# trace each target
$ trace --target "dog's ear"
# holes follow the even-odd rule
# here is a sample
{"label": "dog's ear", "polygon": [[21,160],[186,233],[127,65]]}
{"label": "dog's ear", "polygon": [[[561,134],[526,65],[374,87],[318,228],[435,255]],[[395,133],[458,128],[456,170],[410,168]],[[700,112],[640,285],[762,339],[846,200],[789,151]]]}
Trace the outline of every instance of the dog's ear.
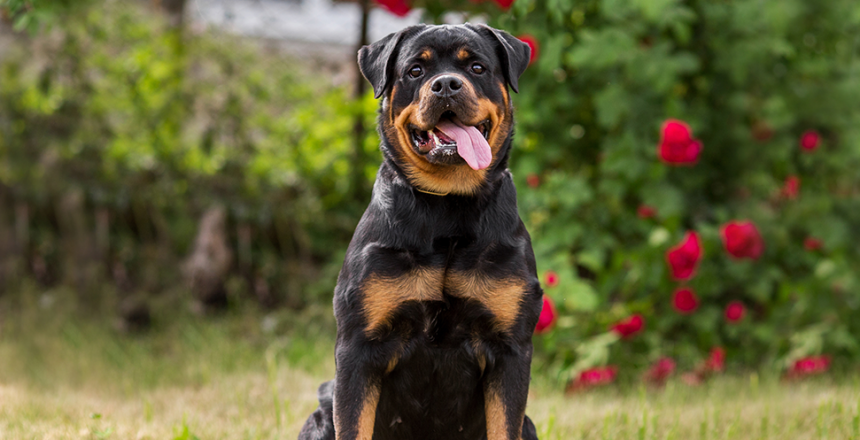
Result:
{"label": "dog's ear", "polygon": [[358,62],[361,73],[372,85],[375,98],[379,98],[385,91],[392,81],[394,64],[397,56],[397,49],[405,39],[422,29],[426,25],[415,25],[389,35],[369,45],[361,47],[358,53]]}
{"label": "dog's ear", "polygon": [[466,24],[480,34],[484,35],[495,41],[495,45],[502,64],[503,71],[507,82],[513,91],[518,93],[518,80],[529,64],[531,50],[529,46],[524,42],[504,31],[498,30],[483,24]]}

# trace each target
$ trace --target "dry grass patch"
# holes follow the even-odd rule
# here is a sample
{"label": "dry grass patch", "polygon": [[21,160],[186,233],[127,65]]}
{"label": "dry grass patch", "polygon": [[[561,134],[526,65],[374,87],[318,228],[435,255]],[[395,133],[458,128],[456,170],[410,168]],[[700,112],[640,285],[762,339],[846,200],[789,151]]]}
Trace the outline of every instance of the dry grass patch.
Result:
{"label": "dry grass patch", "polygon": [[[8,298],[0,300],[0,439],[161,439],[176,440],[211,439],[294,439],[306,417],[316,408],[316,388],[333,375],[333,327],[330,309],[306,310],[299,314],[283,311],[266,315],[255,310],[235,311],[225,316],[204,318],[175,312],[145,335],[126,335],[115,332],[108,321],[70,312],[74,307],[41,308],[22,301],[11,305]],[[564,397],[547,378],[536,376],[528,409],[542,440],[596,439],[638,440],[663,439],[825,439],[860,439],[860,384],[856,375],[818,378],[810,381],[785,383],[775,379],[729,375],[693,389],[675,380],[661,390],[620,386]]]}
{"label": "dry grass patch", "polygon": [[[0,386],[0,436],[5,439],[39,438],[44,439],[180,439],[198,437],[202,439],[271,439],[294,438],[305,418],[315,407],[314,379],[304,372],[283,368],[278,371],[278,379],[273,385],[265,373],[251,372],[219,378],[203,386],[173,387],[161,387],[132,394],[118,394],[85,388],[65,387],[51,391],[29,389],[23,385]],[[279,403],[275,403],[273,395],[278,395]]]}

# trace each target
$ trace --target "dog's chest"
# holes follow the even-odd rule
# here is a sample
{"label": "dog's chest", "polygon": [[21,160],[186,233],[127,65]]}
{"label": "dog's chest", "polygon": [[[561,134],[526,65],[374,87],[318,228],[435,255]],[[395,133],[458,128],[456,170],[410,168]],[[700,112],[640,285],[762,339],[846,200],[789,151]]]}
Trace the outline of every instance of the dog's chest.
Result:
{"label": "dog's chest", "polygon": [[479,439],[484,426],[483,418],[474,416],[483,413],[483,399],[481,381],[485,365],[482,355],[478,355],[468,347],[471,343],[465,339],[466,330],[463,325],[446,322],[450,314],[441,313],[426,329],[426,333],[416,334],[412,339],[404,341],[404,354],[382,380],[377,419],[381,424],[373,439],[395,439],[411,438],[418,439]]}
{"label": "dog's chest", "polygon": [[[421,267],[407,272],[398,277],[370,276],[364,283],[364,310],[367,320],[367,331],[372,332],[393,325],[395,320],[406,319],[417,320],[420,327],[431,328],[441,315],[451,315],[450,304],[455,300],[471,313],[457,313],[465,319],[469,316],[489,315],[494,331],[508,331],[518,315],[520,305],[526,290],[526,283],[522,278],[514,276],[494,276],[477,269],[463,270]],[[406,310],[414,310],[416,303],[420,306],[420,313],[402,313]]]}

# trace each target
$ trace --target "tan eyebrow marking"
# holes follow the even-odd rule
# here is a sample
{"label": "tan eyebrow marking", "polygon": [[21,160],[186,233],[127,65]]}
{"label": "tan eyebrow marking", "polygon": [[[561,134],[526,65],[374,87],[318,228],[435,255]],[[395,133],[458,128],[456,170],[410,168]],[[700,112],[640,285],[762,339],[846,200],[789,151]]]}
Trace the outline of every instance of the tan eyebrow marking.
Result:
{"label": "tan eyebrow marking", "polygon": [[433,52],[429,49],[424,49],[420,55],[420,58],[424,60],[429,60],[432,58],[433,54]]}
{"label": "tan eyebrow marking", "polygon": [[467,49],[463,48],[458,52],[457,57],[458,59],[463,60],[467,59],[470,55],[470,54]]}

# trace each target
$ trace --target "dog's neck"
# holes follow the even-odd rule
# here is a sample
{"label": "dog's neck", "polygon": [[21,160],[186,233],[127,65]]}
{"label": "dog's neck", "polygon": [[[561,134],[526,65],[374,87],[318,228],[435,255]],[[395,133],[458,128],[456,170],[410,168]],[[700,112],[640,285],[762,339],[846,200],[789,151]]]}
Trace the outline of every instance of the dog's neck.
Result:
{"label": "dog's neck", "polygon": [[381,166],[374,186],[372,200],[365,215],[374,218],[384,217],[391,230],[386,239],[388,247],[406,249],[422,249],[431,245],[435,240],[458,237],[471,237],[487,243],[508,241],[514,236],[513,231],[522,225],[517,212],[516,193],[510,172],[500,168],[492,173],[493,178],[477,194],[468,196],[452,194],[441,196],[418,192],[391,160],[386,160]]}

